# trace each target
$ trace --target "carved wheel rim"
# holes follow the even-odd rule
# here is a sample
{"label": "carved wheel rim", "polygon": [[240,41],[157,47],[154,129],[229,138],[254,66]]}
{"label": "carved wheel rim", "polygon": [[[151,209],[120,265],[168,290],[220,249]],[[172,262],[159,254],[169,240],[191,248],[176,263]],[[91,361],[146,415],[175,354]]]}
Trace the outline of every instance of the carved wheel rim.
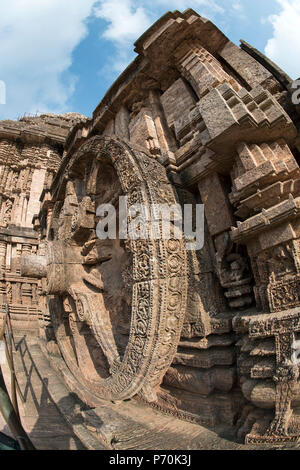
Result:
{"label": "carved wheel rim", "polygon": [[[87,387],[97,397],[110,400],[128,399],[141,392],[148,401],[156,400],[156,391],[172,361],[177,349],[185,315],[187,299],[187,259],[184,240],[149,240],[128,241],[127,246],[133,259],[132,280],[131,323],[128,343],[122,360],[109,347],[113,338],[109,331],[103,325],[104,320],[101,309],[101,295],[83,290],[77,285],[70,285],[54,300],[55,308],[51,310],[58,343],[65,361],[77,379]],[[156,161],[142,152],[133,150],[129,145],[115,138],[94,137],[82,146],[67,164],[65,174],[70,175],[79,165],[83,166],[87,155],[95,162],[108,162],[115,169],[124,195],[128,197],[129,205],[139,202],[149,207],[152,204],[177,204],[176,195],[167,178],[164,168]],[[89,325],[110,366],[109,377],[87,377],[73,360],[76,355],[76,342],[83,317]],[[69,311],[69,323],[71,317],[73,339],[72,344],[66,337],[66,325],[57,314],[58,303],[67,298],[77,306]],[[62,187],[64,183],[62,179],[57,187]],[[51,272],[52,267],[50,258],[49,267]]]}

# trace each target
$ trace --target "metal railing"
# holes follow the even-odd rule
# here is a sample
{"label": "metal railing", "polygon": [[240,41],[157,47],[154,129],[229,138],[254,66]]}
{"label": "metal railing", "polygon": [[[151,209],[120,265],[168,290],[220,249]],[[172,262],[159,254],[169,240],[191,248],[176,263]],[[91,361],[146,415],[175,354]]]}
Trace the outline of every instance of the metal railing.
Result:
{"label": "metal railing", "polygon": [[18,443],[21,450],[36,450],[23,427],[21,422],[17,396],[18,394],[22,402],[24,402],[24,398],[17,380],[14,364],[13,352],[18,350],[15,342],[13,332],[9,309],[7,302],[4,306],[5,310],[2,327],[0,330],[0,341],[3,341],[5,349],[6,358],[11,374],[11,394],[9,395],[3,376],[0,364],[0,410],[6,423],[15,439]]}

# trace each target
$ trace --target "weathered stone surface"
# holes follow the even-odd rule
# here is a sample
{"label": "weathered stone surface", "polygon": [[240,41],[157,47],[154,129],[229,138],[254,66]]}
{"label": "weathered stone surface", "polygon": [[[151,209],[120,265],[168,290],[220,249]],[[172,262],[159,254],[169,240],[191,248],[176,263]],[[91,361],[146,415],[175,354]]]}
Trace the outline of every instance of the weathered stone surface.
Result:
{"label": "weathered stone surface", "polygon": [[235,71],[247,84],[248,86],[252,87],[257,85],[261,85],[266,87],[270,86],[270,81],[274,87],[274,82],[276,83],[270,71],[269,71],[252,57],[244,51],[230,41],[229,41],[221,51],[220,55]]}
{"label": "weathered stone surface", "polygon": [[[137,57],[110,89],[89,120],[77,115],[49,116],[0,123],[0,303],[9,300],[14,326],[25,329],[32,323],[46,343],[45,350],[68,385],[87,405],[97,407],[97,413],[84,413],[87,426],[111,446],[118,419],[120,426],[120,439],[114,448],[133,448],[139,436],[143,436],[143,447],[149,448],[145,422],[133,423],[130,437],[129,414],[135,408],[121,402],[133,398],[173,417],[213,427],[226,423],[250,444],[294,442],[299,436],[299,359],[297,355],[300,329],[300,218],[299,115],[290,100],[290,80],[249,45],[240,49],[229,41],[212,23],[191,10],[167,13],[136,42]],[[142,240],[98,240],[96,230],[99,218],[96,212],[100,203],[110,203],[117,209],[119,196],[127,196],[130,204],[196,205],[201,200],[205,207],[205,233],[203,249],[195,251],[186,250],[185,240],[157,240],[154,235]],[[160,436],[161,422],[155,412],[153,428]],[[117,412],[108,406],[109,401],[117,402]],[[143,412],[138,410],[135,419],[143,421]],[[107,409],[99,411],[104,399]],[[157,449],[160,443],[150,440]]]}
{"label": "weathered stone surface", "polygon": [[[74,113],[61,116],[49,114],[38,117],[25,117],[16,122],[12,121],[0,121],[0,268],[1,272],[0,289],[0,304],[9,301],[13,322],[18,328],[33,329],[37,328],[37,318],[41,313],[39,298],[41,287],[36,279],[39,240],[33,226],[33,217],[39,213],[41,206],[40,197],[50,188],[54,175],[58,168],[62,157],[65,140],[71,128],[84,117]],[[21,275],[20,257],[34,255],[28,262],[28,271],[26,276]],[[50,214],[51,209],[45,197],[43,204]]]}

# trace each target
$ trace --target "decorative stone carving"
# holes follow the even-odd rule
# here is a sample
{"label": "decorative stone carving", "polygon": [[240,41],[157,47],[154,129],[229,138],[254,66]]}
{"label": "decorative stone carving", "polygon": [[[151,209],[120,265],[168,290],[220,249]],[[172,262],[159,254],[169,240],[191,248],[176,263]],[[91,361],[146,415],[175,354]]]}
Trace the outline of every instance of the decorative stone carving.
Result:
{"label": "decorative stone carving", "polygon": [[249,327],[249,333],[251,338],[275,337],[276,351],[276,368],[273,378],[275,385],[275,396],[274,400],[275,416],[268,427],[260,426],[254,426],[251,433],[247,437],[247,442],[251,443],[272,442],[284,442],[297,440],[299,429],[299,423],[293,418],[292,404],[293,400],[299,395],[299,364],[293,360],[293,347],[295,343],[295,334],[299,329],[299,312],[290,310],[290,313],[283,313],[271,318],[264,315],[257,319],[250,320]]}
{"label": "decorative stone carving", "polygon": [[11,200],[7,199],[4,204],[2,208],[2,226],[6,228],[9,224],[11,220],[11,216],[13,204]]}
{"label": "decorative stone carving", "polygon": [[36,282],[30,276],[36,272],[32,267],[29,277],[23,278],[20,274],[20,256],[33,253],[38,244],[37,235],[33,230],[32,221],[33,216],[38,214],[41,204],[39,200],[45,186],[49,185],[52,176],[59,166],[63,149],[65,138],[70,128],[76,121],[75,116],[60,117],[53,115],[45,115],[40,117],[30,118],[23,118],[16,122],[3,120],[0,124],[0,232],[2,247],[0,254],[1,275],[9,287],[9,300],[13,326],[26,329],[37,330],[37,319],[40,314],[36,291]]}
{"label": "decorative stone carving", "polygon": [[[47,289],[49,294],[69,295],[72,299],[73,315],[90,327],[94,337],[107,359],[111,376],[106,380],[101,380],[91,383],[89,378],[84,376],[81,370],[75,372],[76,360],[71,358],[67,347],[58,332],[57,337],[70,368],[98,397],[115,400],[129,398],[141,391],[150,401],[155,400],[155,390],[170,364],[178,342],[185,314],[187,279],[186,255],[183,246],[183,241],[177,240],[155,241],[150,239],[147,243],[131,241],[127,246],[128,252],[117,242],[95,240],[95,222],[90,223],[85,211],[90,210],[91,204],[99,204],[104,194],[104,199],[113,195],[110,189],[114,187],[115,183],[105,193],[103,185],[106,181],[101,177],[102,165],[107,167],[114,179],[119,178],[120,190],[129,195],[133,184],[140,200],[146,204],[159,202],[159,195],[152,186],[150,178],[156,174],[157,180],[169,186],[162,168],[143,153],[136,153],[120,142],[110,139],[103,139],[96,137],[83,146],[68,164],[67,171],[72,174],[82,165],[88,168],[89,160],[84,156],[88,155],[94,159],[93,169],[82,182],[87,192],[78,207],[76,200],[76,190],[69,189],[79,187],[79,178],[66,187],[66,199],[61,211],[59,240],[48,243],[47,256],[48,260]],[[133,256],[132,275],[135,280],[132,287],[132,298],[120,288],[113,292],[107,283],[118,284],[119,280],[109,276],[116,276],[119,256],[124,264],[129,263]],[[118,332],[113,333],[112,326],[116,320],[129,336],[129,342],[121,360],[119,349],[124,345],[117,345]],[[128,319],[120,317],[125,306],[131,310],[131,327],[128,323]],[[169,203],[176,203],[176,198],[170,187],[168,194]],[[55,329],[59,332],[63,325],[58,323]],[[109,168],[115,167],[114,174]],[[158,328],[162,335],[157,336]],[[80,348],[78,338],[76,347]],[[157,263],[153,263],[152,259],[157,259]],[[147,376],[143,371],[147,368]]]}
{"label": "decorative stone carving", "polygon": [[[29,311],[48,346],[46,350],[62,357],[73,375],[72,383],[86,403],[96,407],[103,399],[117,401],[133,398],[172,415],[208,426],[224,423],[233,426],[248,443],[271,443],[294,442],[300,435],[299,417],[295,410],[300,404],[299,367],[296,346],[299,340],[300,224],[299,115],[290,100],[290,80],[263,56],[244,43],[241,50],[230,42],[212,23],[191,10],[167,13],[136,42],[137,58],[119,78],[96,108],[92,119],[71,115],[58,117],[50,115],[0,123],[0,196],[1,200],[0,261],[0,298],[9,297],[14,321]],[[127,196],[128,204],[182,204],[205,204],[205,246],[196,252],[186,250],[185,239],[156,240],[152,231],[149,239],[121,240],[117,230],[115,240],[98,240],[96,226],[103,218],[97,215],[98,204],[109,203],[117,209],[120,196]],[[22,248],[21,274],[16,262]],[[147,228],[139,225],[139,234]],[[135,221],[131,214],[127,222]]]}

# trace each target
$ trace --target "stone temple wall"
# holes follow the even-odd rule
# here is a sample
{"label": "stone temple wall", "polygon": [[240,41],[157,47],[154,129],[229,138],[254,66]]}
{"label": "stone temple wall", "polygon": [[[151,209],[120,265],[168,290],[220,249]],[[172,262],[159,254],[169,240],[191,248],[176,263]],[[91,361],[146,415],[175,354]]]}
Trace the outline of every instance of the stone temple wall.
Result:
{"label": "stone temple wall", "polygon": [[[296,355],[300,329],[300,170],[299,109],[291,103],[291,79],[274,64],[245,42],[240,49],[211,23],[192,11],[167,13],[134,44],[138,56],[113,85],[95,110],[92,119],[80,119],[66,136],[63,158],[52,182],[44,187],[39,214],[33,218],[38,248],[34,257],[24,256],[22,275],[34,278],[40,293],[41,327],[50,354],[62,356],[75,378],[83,401],[96,406],[103,399],[117,401],[134,398],[165,412],[212,427],[222,422],[235,426],[238,434],[249,442],[281,442],[298,440],[300,426],[300,408],[299,366]],[[206,229],[204,249],[194,252],[186,251],[183,241],[158,242],[153,239],[145,241],[105,243],[96,238],[96,209],[101,202],[117,204],[118,195],[126,195],[131,203],[204,203]],[[27,215],[20,215],[13,222],[27,224],[31,208]],[[4,215],[4,227],[11,218]],[[2,211],[7,211],[7,196]]]}
{"label": "stone temple wall", "polygon": [[33,217],[39,213],[41,205],[40,198],[44,189],[50,187],[54,175],[57,171],[61,161],[65,139],[70,129],[82,116],[73,114],[62,116],[46,115],[39,117],[24,117],[17,122],[11,121],[0,121],[0,267],[1,271],[0,290],[0,302],[2,306],[6,301],[9,303],[13,321],[18,327],[26,329],[37,329],[37,317],[40,313],[39,304],[39,291],[38,280],[20,276],[20,256],[28,254],[33,254],[37,252],[39,242],[37,233],[33,229]]}

